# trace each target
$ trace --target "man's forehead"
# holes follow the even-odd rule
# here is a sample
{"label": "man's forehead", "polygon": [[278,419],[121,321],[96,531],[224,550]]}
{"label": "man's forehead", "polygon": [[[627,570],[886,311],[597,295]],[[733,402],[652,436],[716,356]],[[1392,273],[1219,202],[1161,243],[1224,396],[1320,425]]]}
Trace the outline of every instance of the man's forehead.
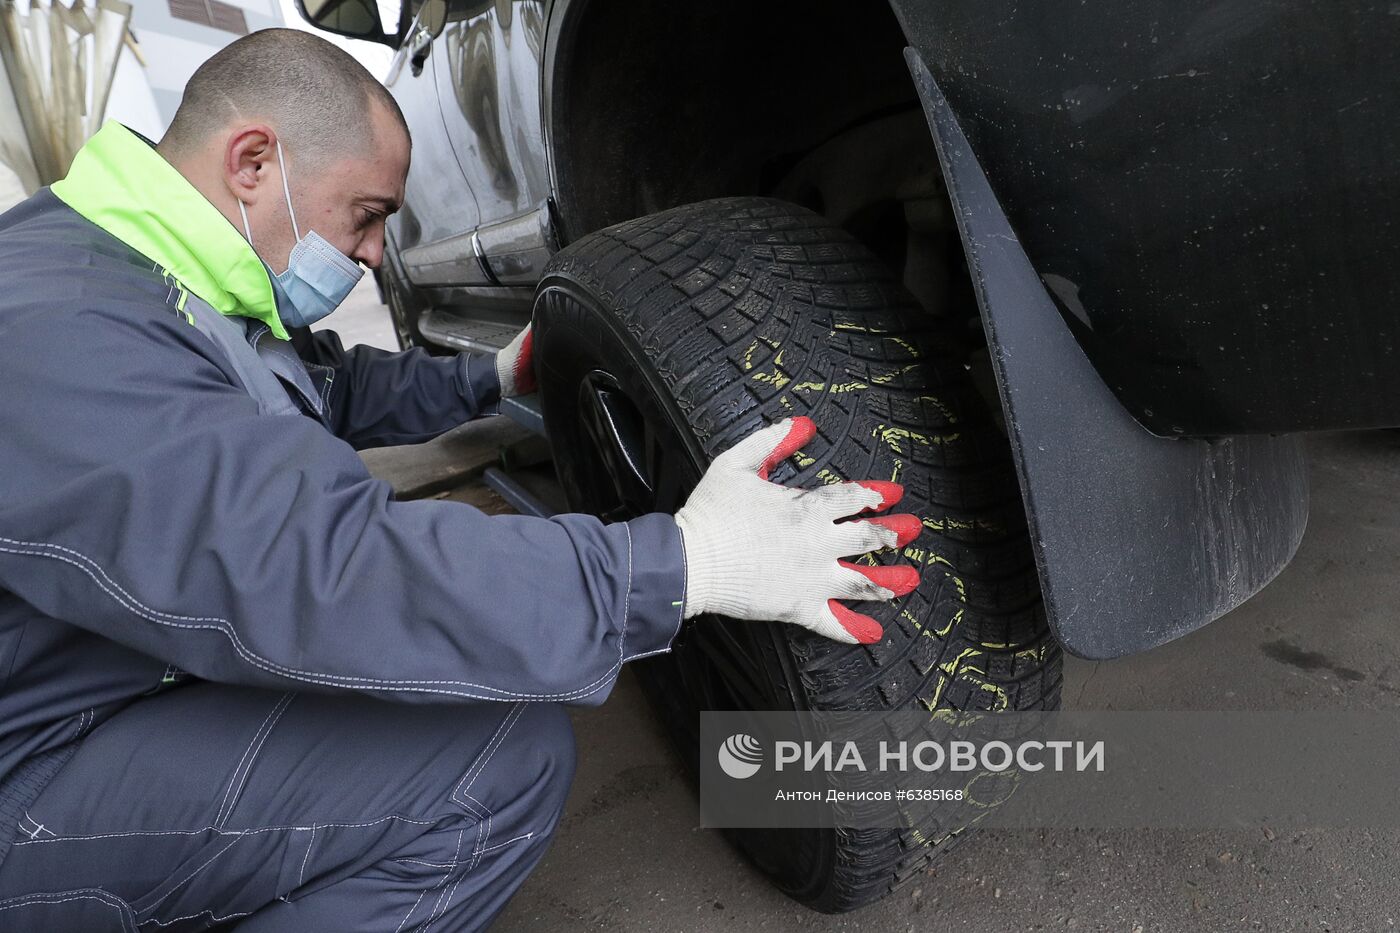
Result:
{"label": "man's forehead", "polygon": [[371,118],[367,133],[361,128],[359,136],[323,167],[325,181],[353,203],[367,203],[391,212],[401,207],[411,151],[408,133],[385,106],[376,102],[371,105]]}
{"label": "man's forehead", "polygon": [[375,129],[371,147],[375,159],[379,164],[374,182],[375,188],[386,182],[391,186],[387,189],[371,190],[364,192],[370,196],[377,196],[388,202],[388,206],[396,210],[403,200],[403,190],[411,156],[411,141],[407,130],[388,111],[386,107],[376,107]]}
{"label": "man's forehead", "polygon": [[376,144],[363,154],[351,155],[338,160],[327,174],[335,178],[334,184],[349,195],[354,202],[376,204],[390,211],[399,209],[403,198],[407,164],[400,154]]}
{"label": "man's forehead", "polygon": [[408,130],[399,117],[392,112],[388,106],[377,101],[371,104],[371,123],[374,149],[391,154],[396,158],[408,159],[411,149],[411,138]]}
{"label": "man's forehead", "polygon": [[323,165],[322,172],[327,182],[360,199],[396,199],[402,197],[407,165],[392,154],[370,149],[363,153],[343,155]]}

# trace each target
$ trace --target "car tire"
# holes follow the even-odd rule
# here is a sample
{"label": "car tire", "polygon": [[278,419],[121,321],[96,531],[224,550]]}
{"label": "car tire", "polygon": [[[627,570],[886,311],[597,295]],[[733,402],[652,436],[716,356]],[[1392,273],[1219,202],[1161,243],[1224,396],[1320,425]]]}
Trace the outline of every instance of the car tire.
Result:
{"label": "car tire", "polygon": [[[875,560],[918,565],[923,579],[917,591],[890,603],[857,605],[885,625],[884,639],[868,647],[838,644],[794,626],[705,618],[687,621],[669,653],[638,662],[636,673],[693,774],[698,756],[698,712],[703,709],[922,710],[1041,710],[1059,707],[1061,652],[1048,630],[1009,446],[970,379],[954,321],[924,312],[873,255],[840,228],[795,204],[760,198],[729,198],[688,205],[610,227],[580,239],[554,256],[536,293],[534,343],[544,421],[570,508],[615,520],[678,508],[713,457],[766,423],[802,413],[817,422],[818,437],[771,473],[772,481],[806,487],[849,479],[898,480],[907,490],[899,509],[921,515],[926,531],[898,554],[883,551]],[[846,911],[879,898],[946,852],[960,828],[917,826],[903,829],[731,830],[726,834],[776,885],[799,901],[824,912]]]}
{"label": "car tire", "polygon": [[435,350],[435,346],[425,339],[416,325],[423,306],[414,291],[397,273],[393,262],[386,256],[379,272],[379,282],[382,299],[388,308],[398,344],[402,351],[418,347]]}

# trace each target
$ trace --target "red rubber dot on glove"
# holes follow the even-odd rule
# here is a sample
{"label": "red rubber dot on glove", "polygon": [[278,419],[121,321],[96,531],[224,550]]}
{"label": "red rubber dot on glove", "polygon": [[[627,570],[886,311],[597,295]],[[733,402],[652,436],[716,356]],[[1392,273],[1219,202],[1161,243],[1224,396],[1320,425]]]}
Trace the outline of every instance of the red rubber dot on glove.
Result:
{"label": "red rubber dot on glove", "polygon": [[888,481],[866,480],[858,480],[855,484],[880,494],[882,498],[879,504],[862,509],[860,514],[885,510],[896,504],[903,498],[904,488],[901,484]]}
{"label": "red rubber dot on glove", "polygon": [[883,629],[879,622],[867,615],[851,610],[835,599],[830,599],[827,604],[839,624],[861,644],[871,644],[879,642],[883,635]]}
{"label": "red rubber dot on glove", "polygon": [[898,537],[896,547],[904,547],[919,537],[923,530],[923,525],[918,516],[906,513],[876,517],[860,520],[885,527],[895,532]]}
{"label": "red rubber dot on glove", "polygon": [[845,561],[837,561],[842,566],[857,571],[877,585],[893,592],[896,597],[906,595],[918,587],[920,580],[920,572],[915,568],[906,564],[901,564],[886,566],[873,566],[853,563]]}
{"label": "red rubber dot on glove", "polygon": [[793,454],[816,435],[817,428],[813,420],[805,416],[797,416],[792,419],[792,426],[787,435],[765,458],[758,470],[759,477],[766,480],[771,469]]}
{"label": "red rubber dot on glove", "polygon": [[513,377],[517,394],[523,395],[532,393],[537,390],[536,378],[533,363],[532,345],[533,341],[533,332],[532,327],[525,335],[521,345],[520,352],[514,366]]}

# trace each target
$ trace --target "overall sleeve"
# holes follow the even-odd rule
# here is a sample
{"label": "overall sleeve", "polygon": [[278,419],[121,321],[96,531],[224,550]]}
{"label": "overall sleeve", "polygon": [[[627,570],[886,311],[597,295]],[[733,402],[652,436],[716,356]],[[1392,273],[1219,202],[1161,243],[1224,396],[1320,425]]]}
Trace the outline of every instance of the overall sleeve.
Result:
{"label": "overall sleeve", "polygon": [[357,449],[424,442],[479,416],[496,413],[500,390],[493,355],[464,353],[453,356],[434,356],[419,347],[397,353],[362,345],[346,350],[335,331],[300,331],[292,333],[292,344],[304,361],[333,369],[333,379],[328,400],[332,426],[337,436]]}
{"label": "overall sleeve", "polygon": [[[0,358],[0,585],[42,612],[216,681],[307,690],[349,690],[409,701],[524,700],[602,702],[623,662],[667,648],[679,625],[684,588],[683,554],[674,520],[659,513],[608,526],[589,516],[488,516],[464,504],[436,501],[396,503],[386,484],[371,477],[351,448],[309,417],[260,415],[203,336],[171,315],[136,321],[116,311],[50,314],[7,332]],[[351,366],[352,380],[373,372],[407,372],[436,364],[376,362]],[[453,378],[425,368],[403,378],[411,392],[428,394],[432,380]]]}

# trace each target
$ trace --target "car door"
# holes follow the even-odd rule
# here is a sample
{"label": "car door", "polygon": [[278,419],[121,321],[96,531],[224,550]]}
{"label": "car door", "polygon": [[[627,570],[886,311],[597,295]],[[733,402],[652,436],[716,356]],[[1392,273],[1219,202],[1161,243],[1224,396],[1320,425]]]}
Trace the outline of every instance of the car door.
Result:
{"label": "car door", "polygon": [[537,282],[544,264],[559,245],[551,221],[549,181],[540,107],[540,78],[545,32],[546,13],[544,0],[455,0],[442,40],[442,56],[437,65],[438,98],[444,127],[479,207],[476,241],[495,283],[506,286],[529,286]]}
{"label": "car door", "polygon": [[474,229],[480,221],[476,199],[459,162],[442,119],[437,97],[437,68],[444,55],[444,35],[448,12],[448,0],[412,0],[407,14],[413,16],[403,42],[396,52],[385,81],[403,113],[413,139],[412,159],[406,183],[404,206],[389,221],[389,233],[412,282],[429,285],[434,281],[461,285],[453,255],[422,256],[424,246],[450,240]]}

